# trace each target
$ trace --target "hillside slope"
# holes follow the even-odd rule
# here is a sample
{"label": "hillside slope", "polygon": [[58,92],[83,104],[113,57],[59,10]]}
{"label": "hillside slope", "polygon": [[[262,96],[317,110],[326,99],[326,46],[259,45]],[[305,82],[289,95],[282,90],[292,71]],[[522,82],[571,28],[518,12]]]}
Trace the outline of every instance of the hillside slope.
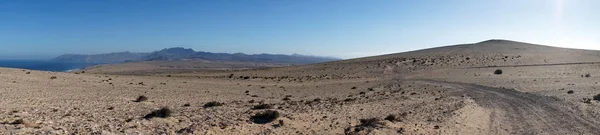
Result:
{"label": "hillside slope", "polygon": [[589,63],[600,62],[600,51],[562,48],[538,45],[506,40],[489,40],[478,43],[455,45],[391,54],[361,58],[336,61],[309,65],[305,65],[261,70],[244,71],[240,74],[254,74],[268,76],[275,76],[268,73],[275,71],[285,72],[284,76],[327,76],[335,78],[374,77],[393,76],[400,74],[411,73],[421,71],[430,71],[434,69],[464,68],[475,67],[491,67],[506,66],[529,65],[563,64],[576,63]]}

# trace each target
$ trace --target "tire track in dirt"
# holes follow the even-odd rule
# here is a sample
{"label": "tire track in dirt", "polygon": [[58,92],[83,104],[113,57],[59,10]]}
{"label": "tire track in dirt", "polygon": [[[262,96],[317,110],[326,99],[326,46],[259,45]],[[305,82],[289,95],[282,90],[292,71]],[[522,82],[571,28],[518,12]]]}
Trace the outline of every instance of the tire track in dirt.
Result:
{"label": "tire track in dirt", "polygon": [[600,62],[580,62],[576,63],[562,63],[544,64],[537,64],[519,65],[510,65],[492,66],[486,66],[470,67],[466,67],[469,68],[493,68],[510,67],[528,67],[545,66],[552,66],[569,65],[589,65],[600,64]]}
{"label": "tire track in dirt", "polygon": [[491,122],[489,126],[490,134],[600,134],[600,121],[596,118],[585,118],[582,111],[575,109],[573,104],[568,102],[562,101],[557,98],[537,95],[533,94],[520,92],[515,90],[490,87],[472,84],[450,82],[431,80],[416,80],[421,82],[445,85],[457,90],[453,93],[457,96],[466,95],[472,98],[480,106],[492,112],[490,116]]}

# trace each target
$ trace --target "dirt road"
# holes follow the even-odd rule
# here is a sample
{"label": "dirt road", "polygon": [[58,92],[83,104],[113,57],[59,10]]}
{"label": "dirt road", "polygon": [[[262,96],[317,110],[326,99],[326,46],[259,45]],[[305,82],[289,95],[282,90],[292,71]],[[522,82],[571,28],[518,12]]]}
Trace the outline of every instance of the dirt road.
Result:
{"label": "dirt road", "polygon": [[489,87],[472,84],[448,82],[431,80],[418,80],[426,83],[439,84],[454,88],[457,96],[464,95],[473,98],[476,104],[483,107],[491,112],[490,119],[490,124],[488,127],[489,134],[600,134],[600,121],[596,118],[592,118],[584,114],[590,112],[584,112],[577,109],[573,103],[563,101],[557,98],[537,95],[533,94],[520,92],[515,90]]}

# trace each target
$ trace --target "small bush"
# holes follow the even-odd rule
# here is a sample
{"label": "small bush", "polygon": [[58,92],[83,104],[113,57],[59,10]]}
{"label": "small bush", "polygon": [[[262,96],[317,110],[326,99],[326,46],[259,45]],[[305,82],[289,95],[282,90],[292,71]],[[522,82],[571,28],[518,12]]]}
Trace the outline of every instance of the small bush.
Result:
{"label": "small bush", "polygon": [[498,69],[494,71],[494,74],[498,75],[503,74],[503,71],[500,69]]}
{"label": "small bush", "polygon": [[264,124],[269,123],[274,121],[280,117],[280,113],[276,111],[272,110],[268,110],[263,112],[258,113],[251,117],[251,121],[258,124]]}
{"label": "small bush", "polygon": [[582,102],[587,104],[591,104],[591,100],[593,100],[588,98],[584,98],[583,97]]}
{"label": "small bush", "polygon": [[18,119],[14,121],[8,124],[18,125],[21,124],[25,124],[24,120],[22,119]]}
{"label": "small bush", "polygon": [[207,108],[221,106],[224,104],[216,101],[212,101],[207,103],[202,107]]}
{"label": "small bush", "polygon": [[396,115],[392,114],[388,115],[388,116],[383,119],[385,120],[389,120],[387,121],[394,122],[399,121],[399,119]]}
{"label": "small bush", "polygon": [[593,100],[600,101],[600,94],[598,94],[594,96],[593,99]]}
{"label": "small bush", "polygon": [[378,118],[369,118],[367,119],[360,119],[360,121],[361,125],[359,126],[365,127],[369,127],[373,128],[378,127],[385,125],[385,123],[384,123]]}
{"label": "small bush", "polygon": [[136,102],[141,102],[149,100],[148,99],[148,97],[141,95],[143,96],[139,96],[136,100],[133,101]]}
{"label": "small bush", "polygon": [[404,128],[401,128],[397,130],[397,133],[402,134],[405,132]]}
{"label": "small bush", "polygon": [[268,104],[259,104],[261,105],[257,105],[252,108],[253,109],[257,110],[262,109],[271,109],[274,107],[272,105]]}
{"label": "small bush", "polygon": [[172,112],[169,108],[164,107],[158,110],[156,110],[144,116],[144,118],[148,119],[156,117],[165,118],[170,117]]}
{"label": "small bush", "polygon": [[312,101],[314,102],[319,102],[323,99],[317,98]]}

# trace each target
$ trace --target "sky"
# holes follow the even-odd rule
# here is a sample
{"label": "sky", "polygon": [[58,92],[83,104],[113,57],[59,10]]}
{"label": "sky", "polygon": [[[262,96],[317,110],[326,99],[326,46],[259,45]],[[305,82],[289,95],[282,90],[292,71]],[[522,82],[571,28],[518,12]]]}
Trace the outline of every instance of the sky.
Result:
{"label": "sky", "polygon": [[148,52],[171,47],[186,47],[199,51],[235,53],[239,52],[253,54],[259,53],[290,54],[294,53],[345,58],[354,58],[400,52],[449,45],[478,42],[490,39],[504,39],[562,47],[600,50],[600,15],[597,8],[600,4],[599,0],[0,0],[0,58],[48,58],[67,53],[88,54],[129,51],[134,52]]}

